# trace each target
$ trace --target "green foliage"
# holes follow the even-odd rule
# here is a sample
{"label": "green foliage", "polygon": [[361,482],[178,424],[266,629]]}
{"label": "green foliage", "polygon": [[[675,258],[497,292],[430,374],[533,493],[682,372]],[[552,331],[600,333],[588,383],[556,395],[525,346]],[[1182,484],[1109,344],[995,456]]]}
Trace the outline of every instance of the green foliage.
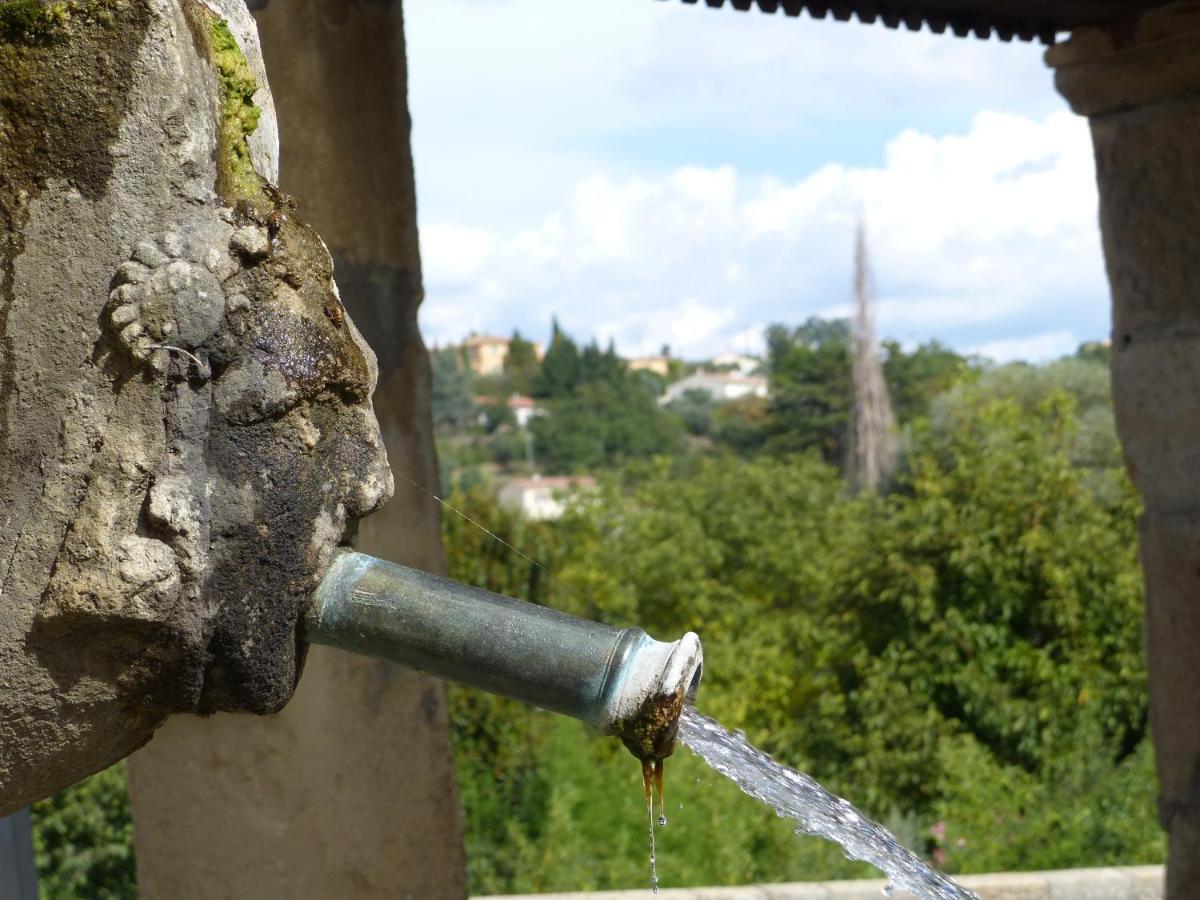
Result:
{"label": "green foliage", "polygon": [[726,403],[715,411],[713,427],[713,437],[718,445],[744,456],[752,455],[762,448],[765,437],[764,432],[768,414],[767,402],[762,398],[751,396],[746,396]]}
{"label": "green foliage", "polygon": [[966,359],[937,341],[923,343],[910,353],[906,353],[897,341],[883,341],[885,375],[894,412],[899,423],[907,423],[928,414],[930,404],[935,398],[965,379],[970,379],[971,371]]}
{"label": "green foliage", "polygon": [[[779,454],[817,450],[826,461],[840,466],[844,463],[853,398],[849,321],[812,318],[796,328],[773,325],[767,331],[770,396],[764,428],[765,449]],[[906,353],[897,341],[884,341],[885,376],[896,419],[903,426],[927,414],[934,397],[971,378],[972,370],[966,359],[936,341],[925,343]]]}
{"label": "green foliage", "polygon": [[[838,471],[818,456],[702,457],[649,460],[602,479],[598,496],[557,523],[522,524],[500,516],[505,538],[523,549],[529,540],[556,578],[536,569],[538,601],[614,624],[639,624],[658,636],[696,629],[705,641],[706,671],[700,705],[785,761],[808,771],[892,827],[939,866],[958,872],[1158,862],[1165,853],[1154,810],[1154,777],[1141,649],[1141,583],[1135,552],[1136,502],[1119,470],[1103,469],[1115,489],[1110,496],[1093,491],[1077,444],[1089,409],[1103,409],[1104,393],[1094,393],[1095,363],[1090,370],[1047,366],[1032,388],[1025,372],[988,372],[909,427],[906,465],[895,491],[886,497],[847,497]],[[473,891],[514,891],[632,887],[645,882],[645,821],[635,766],[614,742],[583,742],[575,725],[531,714],[472,707],[455,727],[471,734],[471,750],[458,752],[465,793],[492,811],[471,825]],[[659,836],[665,883],[711,884],[842,877],[851,872],[833,847],[787,834],[787,828],[680,751],[668,765],[668,810],[679,799],[685,808]],[[535,570],[518,558],[503,580],[484,572],[493,587],[520,586]],[[473,499],[472,518],[494,522],[482,493]],[[494,714],[502,741],[480,752]],[[458,524],[447,540],[467,539],[464,558],[478,551]]]}
{"label": "green foliage", "polygon": [[662,386],[660,379],[643,372],[630,372],[611,344],[603,351],[594,342],[581,351],[555,322],[553,339],[542,366],[537,392],[545,398],[546,415],[535,418],[530,424],[539,464],[554,472],[570,472],[582,469],[596,469],[650,456],[680,452],[683,446],[683,426],[678,417],[661,409],[655,399]]}
{"label": "green foliage", "polygon": [[484,432],[492,434],[501,429],[510,428],[516,424],[516,415],[505,400],[494,400],[481,405],[478,410],[482,415],[484,422]]}
{"label": "green foliage", "polygon": [[817,450],[826,461],[839,465],[843,462],[847,446],[849,418],[853,403],[849,343],[849,326],[846,320],[827,321],[812,317],[796,329],[774,324],[766,332],[770,394],[766,427],[768,449],[778,453],[789,453]]}
{"label": "green foliage", "polygon": [[456,347],[435,348],[430,355],[431,371],[431,403],[434,426],[438,428],[463,428],[473,423],[477,412],[472,397],[468,372],[460,351]]}
{"label": "green foliage", "polygon": [[835,623],[812,663],[836,674],[840,690],[832,705],[824,700],[792,708],[793,715],[817,723],[804,737],[820,769],[850,780],[875,805],[925,810],[944,782],[936,751],[940,736],[962,731],[986,748],[998,765],[1014,765],[1036,775],[1061,756],[1078,751],[1075,734],[1088,723],[1104,738],[1088,750],[1116,761],[1145,734],[1146,705],[1140,634],[1140,579],[1135,557],[1134,502],[1107,508],[1085,489],[1069,458],[1070,403],[1058,394],[1028,417],[1013,400],[975,405],[975,415],[963,413],[945,439],[925,434],[911,453],[904,492],[857,510],[830,565],[837,582],[827,616]]}
{"label": "green foliage", "polygon": [[534,384],[533,395],[540,398],[555,398],[569,396],[580,382],[581,366],[579,350],[575,342],[561,329],[556,318],[552,324],[552,338],[542,363],[540,373]]}
{"label": "green foliage", "polygon": [[522,337],[519,331],[514,330],[504,365],[504,370],[510,381],[511,391],[522,394],[530,394],[541,370],[534,345]]}
{"label": "green foliage", "polygon": [[669,409],[678,415],[687,431],[694,435],[707,435],[712,431],[714,415],[719,405],[706,390],[690,389],[667,405]]}
{"label": "green foliage", "polygon": [[1085,486],[1109,502],[1119,502],[1122,492],[1120,478],[1114,478],[1122,463],[1111,398],[1111,384],[1107,365],[1093,359],[1078,357],[1062,359],[1042,366],[1014,363],[983,370],[973,381],[963,382],[933,399],[929,407],[934,428],[944,431],[954,428],[961,417],[969,414],[974,404],[991,399],[1006,398],[1016,403],[1026,415],[1036,415],[1036,409],[1055,393],[1067,394],[1073,401],[1076,412],[1071,433],[1066,436],[1067,452],[1072,463],[1082,471]]}
{"label": "green foliage", "polygon": [[945,795],[931,816],[938,820],[925,833],[925,848],[932,859],[949,872],[976,872],[1006,869],[1053,869],[1079,866],[1081,860],[1090,866],[1129,865],[1161,863],[1164,857],[1164,837],[1155,825],[1157,784],[1151,741],[1146,736],[1128,757],[1118,762],[1085,751],[1098,736],[1084,728],[1078,735],[1080,751],[1055,761],[1046,772],[1037,777],[1019,768],[995,766],[981,746],[965,735],[945,742],[939,750],[946,772]]}
{"label": "green foliage", "polygon": [[535,418],[531,423],[539,462],[551,471],[563,472],[600,467],[653,455],[679,452],[682,445],[683,428],[678,418],[662,411],[653,398],[633,378],[623,377],[619,382],[599,381],[580,384],[569,397],[552,400],[546,404],[548,415]]}
{"label": "green foliage", "polygon": [[1090,341],[1082,344],[1076,349],[1076,358],[1087,361],[1096,362],[1106,367],[1110,364],[1111,352],[1111,347],[1108,341]]}
{"label": "green foliage", "polygon": [[34,841],[41,897],[45,900],[71,900],[84,897],[100,900],[122,900],[137,896],[127,782],[124,764],[118,764],[33,806]]}

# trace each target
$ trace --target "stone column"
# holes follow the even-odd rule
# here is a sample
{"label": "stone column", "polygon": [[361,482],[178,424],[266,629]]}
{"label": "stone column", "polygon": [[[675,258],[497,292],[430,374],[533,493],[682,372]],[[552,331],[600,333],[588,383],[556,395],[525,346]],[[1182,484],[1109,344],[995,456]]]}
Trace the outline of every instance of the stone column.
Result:
{"label": "stone column", "polygon": [[1112,371],[1117,422],[1129,472],[1145,503],[1139,531],[1146,588],[1145,634],[1150,684],[1151,725],[1157,756],[1161,820],[1169,835],[1168,898],[1200,897],[1200,4],[1189,2],[1162,7],[1108,29],[1081,30],[1046,54],[1058,87],[1075,111],[1090,118],[1096,160],[1102,233],[1113,304]]}
{"label": "stone column", "polygon": [[38,900],[38,879],[35,864],[30,810],[27,808],[19,812],[0,819],[0,900]]}
{"label": "stone column", "polygon": [[[454,898],[465,896],[465,866],[443,686],[435,680],[387,664],[313,647],[292,703],[277,717],[175,718],[131,762],[140,891],[143,897]],[[395,476],[396,496],[383,511],[361,522],[356,545],[365,552],[439,573],[444,567],[437,503],[411,483],[436,487],[437,471],[429,406],[429,363],[417,326],[417,309],[422,297],[401,4],[344,0],[258,1],[259,29],[281,124],[281,186],[320,229],[334,256],[335,276],[347,309],[378,355],[380,375],[374,402]]]}

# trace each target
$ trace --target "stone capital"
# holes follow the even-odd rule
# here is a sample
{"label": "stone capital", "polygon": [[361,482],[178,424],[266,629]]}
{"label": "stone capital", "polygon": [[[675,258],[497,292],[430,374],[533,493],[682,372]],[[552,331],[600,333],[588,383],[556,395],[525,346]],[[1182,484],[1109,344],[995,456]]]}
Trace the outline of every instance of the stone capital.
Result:
{"label": "stone capital", "polygon": [[1064,42],[1050,47],[1045,54],[1046,63],[1055,71],[1056,88],[1077,114],[1095,117],[1200,93],[1200,1],[1186,0],[1164,5],[1105,26],[1078,29]]}

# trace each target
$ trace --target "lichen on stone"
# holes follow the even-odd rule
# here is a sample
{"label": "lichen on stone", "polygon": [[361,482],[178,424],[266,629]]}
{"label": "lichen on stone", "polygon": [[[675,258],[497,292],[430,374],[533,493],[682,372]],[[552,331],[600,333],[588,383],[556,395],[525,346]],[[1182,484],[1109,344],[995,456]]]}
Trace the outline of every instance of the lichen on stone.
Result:
{"label": "lichen on stone", "polygon": [[258,127],[261,111],[253,99],[259,87],[247,60],[227,22],[202,3],[192,0],[182,4],[198,49],[211,63],[215,71],[219,91],[220,113],[217,138],[217,193],[229,205],[247,204],[260,210],[270,210],[275,204],[268,192],[266,182],[253,166],[248,139]]}

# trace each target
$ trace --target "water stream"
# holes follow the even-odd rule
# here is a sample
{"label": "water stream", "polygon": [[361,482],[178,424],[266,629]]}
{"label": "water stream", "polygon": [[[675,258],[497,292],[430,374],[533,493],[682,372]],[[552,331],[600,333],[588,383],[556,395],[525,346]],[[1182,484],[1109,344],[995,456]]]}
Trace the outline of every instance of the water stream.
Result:
{"label": "water stream", "polygon": [[883,871],[894,885],[927,900],[979,900],[978,895],[959,886],[947,877],[933,870],[913,853],[906,849],[884,828],[868,819],[847,801],[828,792],[809,776],[782,765],[754,747],[739,733],[734,735],[690,706],[685,706],[679,722],[679,739],[716,771],[732,780],[746,794],[773,808],[778,816],[797,821],[796,832],[821,837],[840,844],[849,858],[868,862]]}

